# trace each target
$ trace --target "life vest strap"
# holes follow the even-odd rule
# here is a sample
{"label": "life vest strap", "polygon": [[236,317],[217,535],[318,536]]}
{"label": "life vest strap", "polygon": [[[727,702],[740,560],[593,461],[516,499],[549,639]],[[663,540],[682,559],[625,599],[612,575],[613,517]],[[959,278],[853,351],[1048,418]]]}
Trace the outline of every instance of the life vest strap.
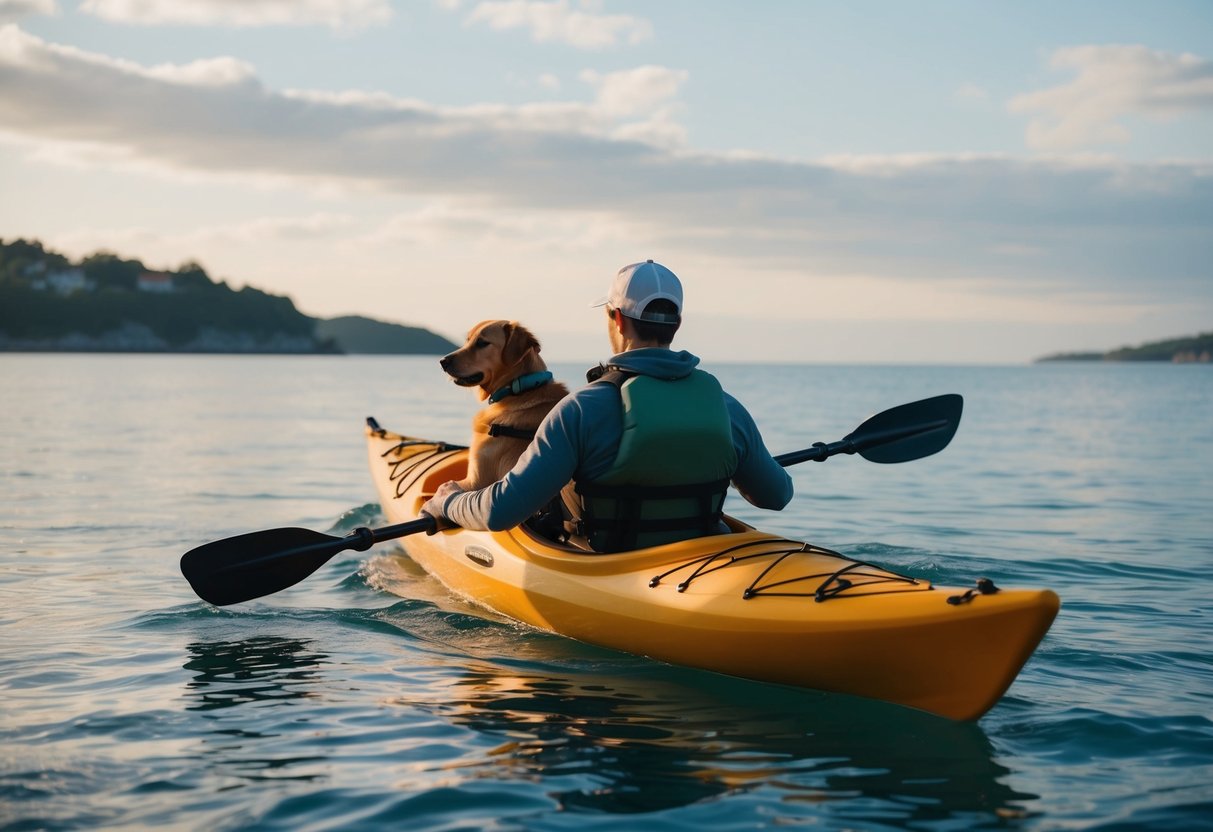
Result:
{"label": "life vest strap", "polygon": [[[638,486],[577,483],[574,488],[582,498],[582,515],[578,523],[577,533],[588,539],[597,551],[614,552],[640,548],[642,536],[664,533],[679,532],[693,536],[716,533],[722,517],[724,500],[729,484],[728,478],[714,482],[667,486]],[[673,509],[678,501],[684,502],[674,516],[643,517],[642,513],[665,504]],[[612,502],[613,511],[607,511],[607,516],[597,516],[595,509],[603,500]]]}
{"label": "life vest strap", "polygon": [[730,480],[726,478],[714,482],[664,486],[622,485],[610,485],[592,482],[577,482],[575,486],[577,492],[585,497],[600,497],[627,500],[647,500],[687,498],[726,492],[730,484]]}

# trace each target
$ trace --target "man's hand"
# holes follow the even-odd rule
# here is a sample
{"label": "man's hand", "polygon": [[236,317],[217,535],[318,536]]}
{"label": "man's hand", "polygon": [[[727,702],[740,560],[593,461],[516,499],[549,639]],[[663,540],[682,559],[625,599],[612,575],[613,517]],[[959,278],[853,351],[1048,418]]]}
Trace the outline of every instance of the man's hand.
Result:
{"label": "man's hand", "polygon": [[435,531],[455,527],[447,519],[443,510],[446,501],[451,495],[464,492],[455,481],[449,481],[442,484],[428,501],[421,507],[420,512],[433,517],[436,521]]}

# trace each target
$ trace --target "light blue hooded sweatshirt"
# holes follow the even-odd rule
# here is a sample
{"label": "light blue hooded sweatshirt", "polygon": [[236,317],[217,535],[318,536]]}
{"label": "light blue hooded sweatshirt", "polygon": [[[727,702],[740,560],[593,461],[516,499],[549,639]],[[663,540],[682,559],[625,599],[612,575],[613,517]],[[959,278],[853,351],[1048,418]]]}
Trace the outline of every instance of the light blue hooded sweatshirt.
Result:
{"label": "light blue hooded sweatshirt", "polygon": [[[619,389],[614,384],[589,384],[561,400],[540,425],[534,438],[513,469],[501,480],[482,489],[451,495],[442,507],[447,518],[465,529],[498,531],[514,527],[545,507],[570,480],[593,481],[606,473],[615,461],[623,431],[623,414]],[[738,464],[731,483],[746,500],[760,508],[779,510],[786,506],[793,494],[791,478],[767,450],[752,417],[737,400],[725,392]],[[607,363],[626,371],[662,379],[685,378],[699,363],[699,359],[688,352],[659,348],[644,348],[617,354]]]}

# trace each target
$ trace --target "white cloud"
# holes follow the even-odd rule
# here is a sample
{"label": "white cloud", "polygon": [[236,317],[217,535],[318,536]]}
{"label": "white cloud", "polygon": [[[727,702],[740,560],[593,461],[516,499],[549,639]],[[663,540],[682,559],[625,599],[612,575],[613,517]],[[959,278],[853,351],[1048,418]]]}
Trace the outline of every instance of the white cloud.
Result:
{"label": "white cloud", "polygon": [[1126,143],[1132,136],[1121,121],[1122,117],[1137,115],[1160,119],[1196,112],[1213,113],[1213,63],[1194,55],[1162,52],[1134,45],[1064,47],[1054,53],[1050,64],[1054,69],[1075,71],[1078,76],[1066,84],[1017,96],[1009,103],[1010,112],[1032,115],[1025,136],[1030,147],[1045,150],[1066,150],[1096,145]]}
{"label": "white cloud", "polygon": [[581,73],[580,79],[595,89],[595,109],[608,119],[622,121],[609,133],[613,138],[636,141],[666,148],[678,148],[686,145],[687,137],[685,128],[676,121],[680,108],[675,98],[690,74],[685,71],[649,65],[628,70],[605,74],[587,70]]}
{"label": "white cloud", "polygon": [[1134,164],[1090,157],[1022,159],[989,155],[838,158],[807,162],[749,155],[696,153],[654,138],[663,128],[678,129],[667,117],[684,74],[658,67],[588,78],[598,95],[593,101],[443,108],[380,93],[280,91],[267,88],[250,65],[228,58],[152,68],[52,44],[9,26],[0,28],[0,121],[9,135],[42,149],[90,149],[79,164],[149,166],[196,175],[330,187],[333,194],[361,190],[447,206],[437,213],[408,215],[381,233],[430,239],[590,238],[646,240],[662,250],[703,253],[748,271],[759,266],[801,274],[895,274],[904,280],[991,280],[1007,295],[1034,295],[1045,285],[1213,300],[1206,264],[1213,262],[1213,164]]}
{"label": "white cloud", "polygon": [[221,57],[210,59],[204,59],[185,64],[161,64],[147,69],[147,77],[183,86],[198,87],[232,87],[247,83],[256,86],[256,70],[251,64],[231,57]]}
{"label": "white cloud", "polygon": [[477,4],[465,18],[467,24],[484,23],[497,30],[528,29],[535,42],[559,42],[583,49],[600,49],[614,46],[621,42],[633,45],[652,37],[652,27],[649,21],[629,15],[609,15],[596,12],[591,4],[584,4],[581,10],[571,7],[568,0],[486,0]]}
{"label": "white cloud", "polygon": [[141,25],[179,25],[249,27],[287,25],[323,25],[335,28],[367,26],[385,22],[393,16],[389,0],[83,0],[80,11],[114,22]]}
{"label": "white cloud", "polygon": [[0,24],[16,21],[27,16],[40,15],[53,15],[59,13],[55,0],[0,0]]}
{"label": "white cloud", "polygon": [[618,117],[629,117],[651,112],[665,105],[676,96],[689,74],[683,70],[675,70],[660,66],[649,65],[603,75],[589,69],[580,74],[581,79],[595,88],[598,105],[608,114]]}

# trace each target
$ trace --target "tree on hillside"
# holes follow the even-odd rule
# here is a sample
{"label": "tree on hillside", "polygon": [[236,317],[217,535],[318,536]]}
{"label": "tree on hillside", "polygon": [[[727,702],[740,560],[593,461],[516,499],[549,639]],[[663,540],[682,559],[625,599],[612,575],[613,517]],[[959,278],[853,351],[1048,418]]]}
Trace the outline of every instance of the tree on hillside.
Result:
{"label": "tree on hillside", "polygon": [[34,240],[16,239],[8,243],[0,238],[0,285],[27,285],[31,278],[51,272],[67,269],[71,262],[61,254],[46,251],[40,241]]}
{"label": "tree on hillside", "polygon": [[136,287],[137,278],[147,270],[139,260],[125,260],[110,252],[101,251],[87,257],[82,261],[81,266],[86,276],[102,289],[116,289],[133,291]]}
{"label": "tree on hillside", "polygon": [[180,265],[174,275],[175,286],[180,290],[206,290],[216,288],[216,284],[209,276],[203,266],[194,260],[189,260]]}

